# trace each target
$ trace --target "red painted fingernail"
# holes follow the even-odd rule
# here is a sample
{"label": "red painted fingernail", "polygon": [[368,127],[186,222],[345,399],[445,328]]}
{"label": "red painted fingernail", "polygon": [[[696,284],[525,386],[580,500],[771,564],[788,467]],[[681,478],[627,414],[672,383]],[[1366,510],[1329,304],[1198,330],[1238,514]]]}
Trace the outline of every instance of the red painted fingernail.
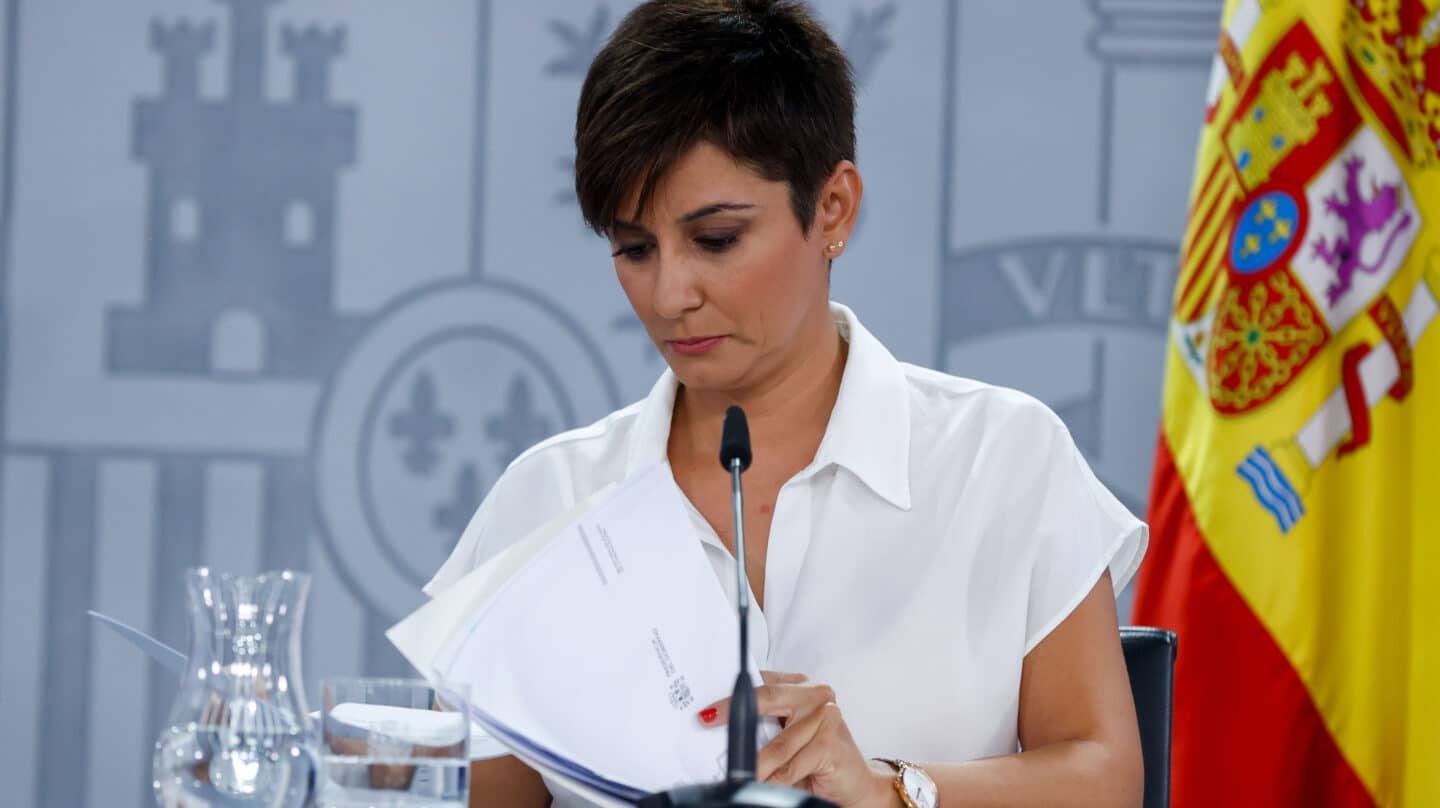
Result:
{"label": "red painted fingernail", "polygon": [[699,715],[701,721],[706,724],[713,723],[718,717],[718,709],[714,707],[710,707],[701,711]]}

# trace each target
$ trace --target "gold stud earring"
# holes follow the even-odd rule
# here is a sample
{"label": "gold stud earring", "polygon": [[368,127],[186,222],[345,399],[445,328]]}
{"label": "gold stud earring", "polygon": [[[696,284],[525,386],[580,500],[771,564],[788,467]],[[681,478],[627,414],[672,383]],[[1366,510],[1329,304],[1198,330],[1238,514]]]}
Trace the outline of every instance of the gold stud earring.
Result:
{"label": "gold stud earring", "polygon": [[827,246],[827,250],[831,253],[836,253],[842,249],[843,249],[846,243],[843,239],[832,243]]}

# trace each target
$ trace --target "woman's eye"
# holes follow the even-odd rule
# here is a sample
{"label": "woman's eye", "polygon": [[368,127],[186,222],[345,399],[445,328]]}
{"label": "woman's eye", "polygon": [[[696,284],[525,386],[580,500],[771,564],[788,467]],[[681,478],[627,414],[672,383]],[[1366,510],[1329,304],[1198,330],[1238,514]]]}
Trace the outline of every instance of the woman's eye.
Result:
{"label": "woman's eye", "polygon": [[627,245],[620,246],[612,255],[612,257],[619,258],[623,258],[630,261],[640,261],[647,255],[650,249],[651,245],[647,243]]}
{"label": "woman's eye", "polygon": [[738,233],[728,233],[728,234],[709,236],[702,236],[696,237],[695,241],[701,248],[711,252],[722,252],[734,245],[738,239]]}

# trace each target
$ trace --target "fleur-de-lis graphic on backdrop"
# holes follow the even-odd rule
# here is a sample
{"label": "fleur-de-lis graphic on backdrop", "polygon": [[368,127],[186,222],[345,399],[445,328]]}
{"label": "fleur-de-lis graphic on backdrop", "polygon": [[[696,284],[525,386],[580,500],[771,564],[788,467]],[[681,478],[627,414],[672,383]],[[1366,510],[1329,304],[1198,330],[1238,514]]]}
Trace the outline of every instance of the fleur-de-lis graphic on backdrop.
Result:
{"label": "fleur-de-lis graphic on backdrop", "polygon": [[892,1],[883,3],[870,9],[857,8],[852,11],[843,44],[843,48],[852,66],[857,86],[864,86],[872,76],[880,59],[893,43],[888,37],[888,30],[897,12],[897,3]]}
{"label": "fleur-de-lis graphic on backdrop", "polygon": [[486,420],[486,435],[500,446],[497,459],[502,469],[523,451],[551,434],[551,426],[549,420],[538,414],[529,381],[524,374],[516,374],[505,395],[504,410]]}
{"label": "fleur-de-lis graphic on backdrop", "polygon": [[580,27],[559,19],[551,19],[546,25],[559,39],[563,46],[562,53],[547,63],[544,69],[545,74],[550,76],[567,75],[583,78],[609,32],[609,10],[603,3],[596,6],[588,23]]}
{"label": "fleur-de-lis graphic on backdrop", "polygon": [[447,541],[453,540],[465,527],[480,503],[480,482],[477,470],[474,463],[466,463],[457,471],[452,492],[449,499],[442,501],[435,506],[432,512],[432,522],[435,528],[445,536]]}
{"label": "fleur-de-lis graphic on backdrop", "polygon": [[439,410],[433,377],[428,371],[421,371],[411,384],[407,409],[395,412],[389,417],[388,430],[392,436],[403,439],[406,443],[402,456],[406,468],[415,475],[426,476],[434,470],[439,460],[439,454],[435,447],[438,441],[452,436],[455,428],[454,419],[449,415]]}

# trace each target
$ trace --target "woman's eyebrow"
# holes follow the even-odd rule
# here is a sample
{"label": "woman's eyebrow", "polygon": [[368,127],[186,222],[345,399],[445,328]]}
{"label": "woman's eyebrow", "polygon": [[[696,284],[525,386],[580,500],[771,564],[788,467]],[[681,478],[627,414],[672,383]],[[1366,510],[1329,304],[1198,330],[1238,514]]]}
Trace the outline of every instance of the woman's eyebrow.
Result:
{"label": "woman's eyebrow", "polygon": [[[747,210],[757,208],[755,204],[747,203],[721,202],[707,205],[685,214],[676,220],[678,224],[686,224],[714,214],[723,212]],[[626,231],[641,235],[649,235],[650,231],[641,224],[617,219],[611,227],[611,231]]]}
{"label": "woman's eyebrow", "polygon": [[755,205],[747,203],[738,203],[722,202],[704,206],[685,214],[677,220],[677,224],[685,224],[716,213],[752,209]]}
{"label": "woman's eyebrow", "polygon": [[616,231],[624,231],[639,235],[650,235],[649,230],[637,223],[616,220],[610,228],[612,234]]}

